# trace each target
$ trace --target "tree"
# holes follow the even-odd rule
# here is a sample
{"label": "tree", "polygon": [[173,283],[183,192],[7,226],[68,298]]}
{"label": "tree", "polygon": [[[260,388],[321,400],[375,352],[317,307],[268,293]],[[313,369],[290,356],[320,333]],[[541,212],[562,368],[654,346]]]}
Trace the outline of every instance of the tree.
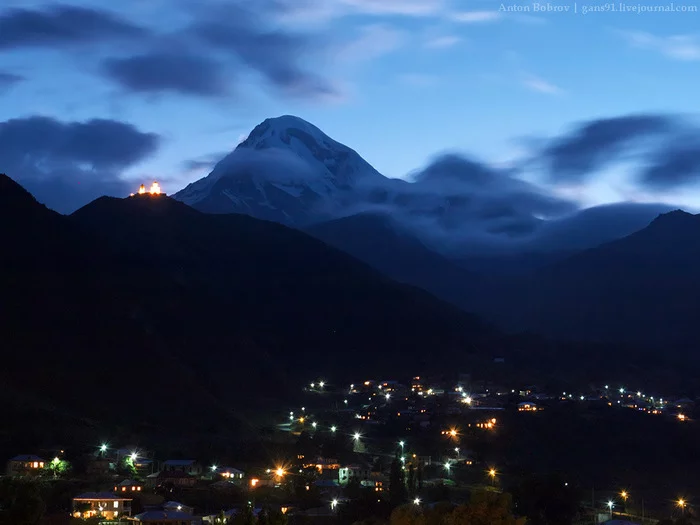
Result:
{"label": "tree", "polygon": [[409,466],[408,477],[408,494],[409,498],[414,498],[416,493],[416,471],[412,462]]}
{"label": "tree", "polygon": [[390,502],[393,508],[401,505],[407,501],[408,496],[405,484],[404,472],[401,465],[398,455],[392,461],[390,474],[389,489]]}
{"label": "tree", "polygon": [[231,525],[256,525],[256,520],[255,516],[253,512],[252,505],[246,504],[241,510],[241,511],[236,514],[231,521]]}
{"label": "tree", "polygon": [[451,503],[443,501],[437,503],[431,507],[424,510],[426,525],[446,525],[450,516],[455,508],[455,506]]}
{"label": "tree", "polygon": [[477,491],[472,493],[469,504],[461,505],[455,508],[447,520],[447,525],[525,525],[525,518],[516,519],[512,512],[512,499],[510,495],[505,493],[499,493],[488,491]]}
{"label": "tree", "polygon": [[389,525],[426,525],[426,519],[420,507],[412,504],[406,504],[395,508],[391,514],[389,521]]}
{"label": "tree", "polygon": [[8,478],[0,480],[0,508],[5,509],[4,512],[0,512],[0,523],[10,525],[34,525],[39,523],[43,516],[45,509],[45,504],[41,496],[39,485],[36,481]]}
{"label": "tree", "polygon": [[55,479],[60,475],[65,474],[69,470],[70,466],[68,462],[57,457],[56,457],[48,464],[48,469],[52,474]]}

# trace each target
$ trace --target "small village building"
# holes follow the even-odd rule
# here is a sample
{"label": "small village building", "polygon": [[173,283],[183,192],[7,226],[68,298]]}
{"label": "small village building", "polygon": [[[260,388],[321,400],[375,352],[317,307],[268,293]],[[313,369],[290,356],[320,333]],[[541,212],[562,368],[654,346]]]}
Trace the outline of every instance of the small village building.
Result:
{"label": "small village building", "polygon": [[370,478],[371,471],[369,467],[355,464],[345,466],[338,469],[338,480],[341,486],[347,485],[352,480],[357,480],[361,482]]}
{"label": "small village building", "polygon": [[130,493],[134,493],[141,492],[144,487],[143,483],[135,481],[136,480],[127,479],[114,486],[114,492],[118,494]]}
{"label": "small village building", "polygon": [[101,517],[110,520],[118,519],[121,516],[131,516],[131,498],[117,496],[108,492],[87,492],[77,496],[72,500],[73,506],[73,516],[77,518],[81,518],[85,519],[95,517]]}
{"label": "small village building", "polygon": [[9,460],[7,466],[7,474],[11,476],[18,476],[37,475],[44,471],[46,464],[45,460],[38,456],[34,455],[18,455]]}

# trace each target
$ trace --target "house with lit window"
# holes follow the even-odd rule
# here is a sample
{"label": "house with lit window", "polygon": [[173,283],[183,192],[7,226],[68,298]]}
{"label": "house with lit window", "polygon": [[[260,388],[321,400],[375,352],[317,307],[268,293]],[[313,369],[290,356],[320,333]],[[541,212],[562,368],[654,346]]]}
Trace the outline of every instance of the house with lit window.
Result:
{"label": "house with lit window", "polygon": [[18,476],[37,475],[43,472],[45,467],[48,464],[41,457],[34,455],[18,455],[9,460],[7,466],[7,474],[11,476]]}
{"label": "house with lit window", "polygon": [[364,481],[369,479],[372,470],[368,467],[355,464],[356,465],[347,465],[338,469],[338,482],[343,486],[348,484],[352,480]]}
{"label": "house with lit window", "polygon": [[231,467],[221,467],[216,470],[216,473],[223,477],[225,480],[237,482],[241,482],[245,476],[244,472],[238,469]]}
{"label": "house with lit window", "polygon": [[114,492],[117,494],[134,493],[141,492],[144,487],[143,483],[133,480],[127,479],[114,486]]}
{"label": "house with lit window", "polygon": [[72,501],[73,517],[85,519],[95,517],[101,517],[108,520],[115,520],[122,516],[131,516],[131,505],[132,499],[127,497],[117,496],[108,492],[88,492],[76,496]]}

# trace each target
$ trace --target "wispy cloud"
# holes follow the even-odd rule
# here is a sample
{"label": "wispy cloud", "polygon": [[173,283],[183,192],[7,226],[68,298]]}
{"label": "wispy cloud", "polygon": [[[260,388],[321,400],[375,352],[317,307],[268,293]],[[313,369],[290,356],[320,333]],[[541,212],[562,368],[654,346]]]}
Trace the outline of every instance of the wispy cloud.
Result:
{"label": "wispy cloud", "polygon": [[450,19],[455,22],[466,23],[480,23],[493,22],[498,20],[501,18],[501,14],[497,11],[476,10],[474,11],[468,11],[456,12],[449,15]]}
{"label": "wispy cloud", "polygon": [[685,61],[700,61],[700,41],[696,35],[688,35],[658,36],[650,33],[637,31],[620,31],[619,33],[631,46],[639,49],[643,49],[659,53],[671,59]]}
{"label": "wispy cloud", "polygon": [[[340,0],[339,3],[353,8],[359,11],[370,14],[387,14],[413,16],[421,16],[436,15],[443,11],[445,4],[444,0]],[[330,0],[323,0],[322,1],[327,2]]]}
{"label": "wispy cloud", "polygon": [[392,52],[401,47],[405,41],[405,34],[402,32],[388,25],[380,24],[371,24],[361,28],[359,37],[348,43],[338,51],[336,58],[344,61],[357,62],[372,60]]}
{"label": "wispy cloud", "polygon": [[446,10],[446,0],[269,0],[277,9],[281,19],[296,22],[321,22],[336,18],[358,14],[376,16],[393,16],[424,17],[441,16]]}
{"label": "wispy cloud", "polygon": [[558,86],[540,77],[528,74],[523,77],[522,82],[523,86],[533,91],[549,95],[561,95],[564,91]]}
{"label": "wispy cloud", "polygon": [[462,42],[462,38],[455,35],[445,35],[436,37],[430,39],[425,42],[425,47],[429,49],[444,49],[453,47],[461,42]]}

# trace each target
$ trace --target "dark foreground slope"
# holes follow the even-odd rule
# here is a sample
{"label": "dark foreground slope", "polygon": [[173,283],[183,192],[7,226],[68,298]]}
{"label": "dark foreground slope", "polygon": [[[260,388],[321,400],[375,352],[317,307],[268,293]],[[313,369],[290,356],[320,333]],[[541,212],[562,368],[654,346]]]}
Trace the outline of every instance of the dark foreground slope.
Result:
{"label": "dark foreground slope", "polygon": [[482,349],[489,332],[479,321],[421,291],[395,283],[356,260],[304,234],[279,225],[237,215],[205,215],[167,197],[101,198],[66,218],[43,207],[10,179],[0,176],[0,222],[7,249],[1,252],[2,337],[6,366],[2,367],[3,395],[73,417],[145,426],[220,421],[242,408],[285,407],[278,402],[307,381],[321,375],[337,382],[371,373],[397,375],[458,362],[476,349]]}

